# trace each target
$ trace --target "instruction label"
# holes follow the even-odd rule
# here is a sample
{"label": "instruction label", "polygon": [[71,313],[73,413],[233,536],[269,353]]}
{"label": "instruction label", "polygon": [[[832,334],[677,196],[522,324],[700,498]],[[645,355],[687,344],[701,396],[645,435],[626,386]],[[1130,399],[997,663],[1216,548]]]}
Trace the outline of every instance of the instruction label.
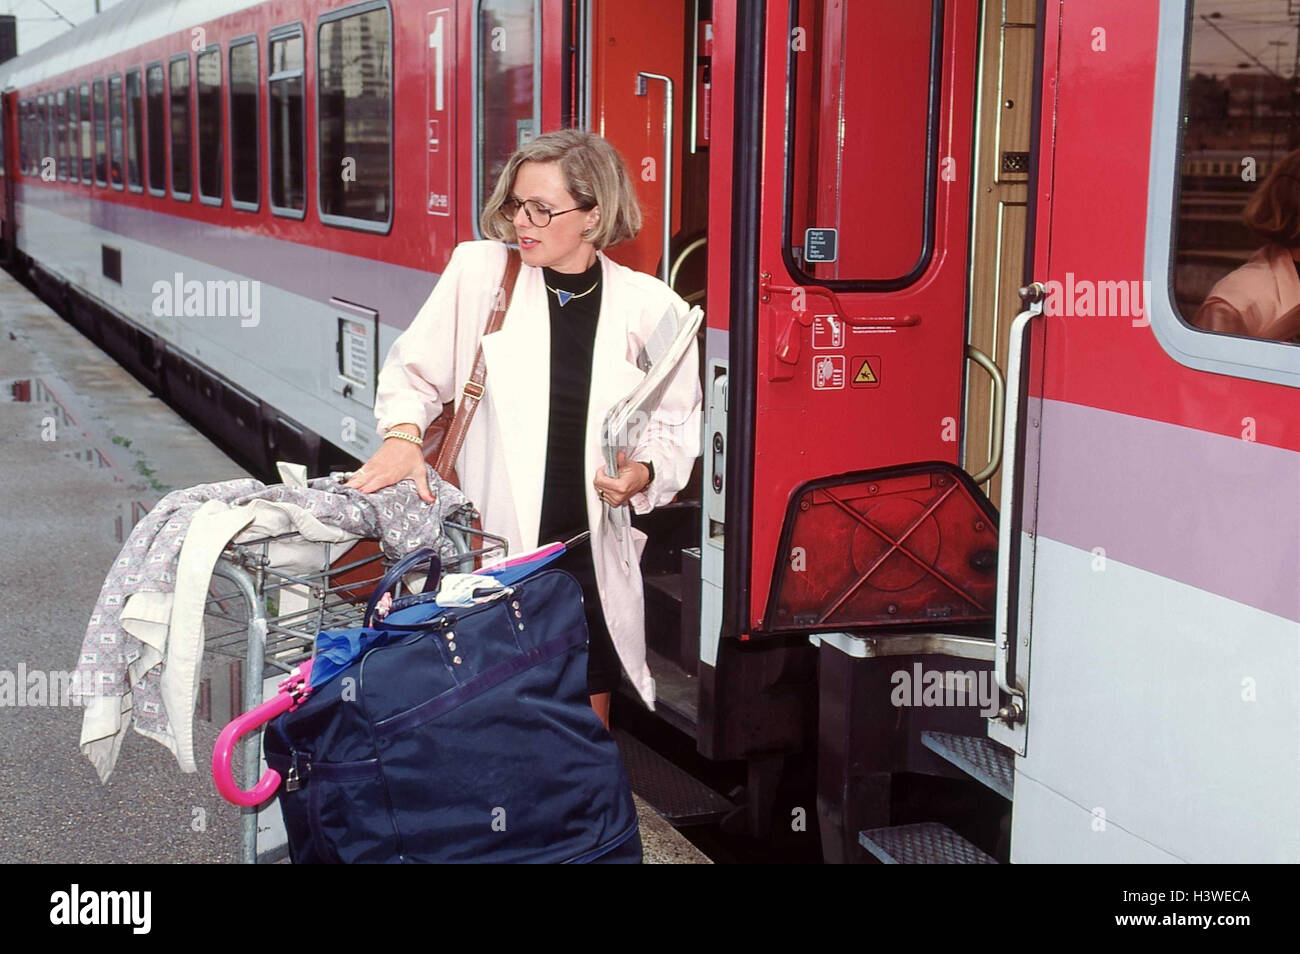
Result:
{"label": "instruction label", "polygon": [[835,315],[814,315],[812,326],[812,347],[816,350],[838,349],[843,347],[844,339],[844,323]]}
{"label": "instruction label", "polygon": [[812,388],[817,390],[843,389],[845,385],[845,358],[841,355],[818,355],[813,357],[812,376]]}

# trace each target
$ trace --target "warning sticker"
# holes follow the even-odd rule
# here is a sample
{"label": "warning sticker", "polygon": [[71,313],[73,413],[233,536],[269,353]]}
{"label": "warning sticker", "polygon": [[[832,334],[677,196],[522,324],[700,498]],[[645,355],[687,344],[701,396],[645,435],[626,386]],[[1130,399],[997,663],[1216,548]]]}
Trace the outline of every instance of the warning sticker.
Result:
{"label": "warning sticker", "polygon": [[881,356],[855,356],[850,366],[852,370],[851,386],[855,388],[878,388],[880,384]]}
{"label": "warning sticker", "polygon": [[812,327],[812,346],[815,350],[838,349],[842,347],[844,342],[843,333],[844,326],[836,315],[814,315]]}
{"label": "warning sticker", "polygon": [[840,389],[845,388],[845,358],[841,355],[818,355],[813,357],[812,376],[812,387],[817,390]]}

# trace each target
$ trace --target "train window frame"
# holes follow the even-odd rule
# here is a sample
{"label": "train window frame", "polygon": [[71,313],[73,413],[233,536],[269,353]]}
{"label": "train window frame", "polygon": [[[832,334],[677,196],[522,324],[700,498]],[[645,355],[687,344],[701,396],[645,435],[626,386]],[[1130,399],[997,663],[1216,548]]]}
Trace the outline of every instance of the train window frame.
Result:
{"label": "train window frame", "polygon": [[68,173],[67,138],[67,108],[65,92],[61,87],[53,93],[55,100],[55,115],[54,138],[56,165],[56,178],[61,181],[66,181]]}
{"label": "train window frame", "polygon": [[[193,118],[192,125],[194,132],[195,160],[193,186],[201,204],[216,207],[223,207],[226,183],[226,175],[224,157],[226,130],[223,105],[224,73],[220,44],[210,44],[202,49],[195,52],[191,84],[193,88]],[[214,151],[217,157],[218,190],[216,194],[204,192],[202,157],[208,152],[202,139],[203,133],[199,61],[203,56],[214,56],[217,64],[218,78],[216,93],[217,120],[216,124],[217,140]]]}
{"label": "train window frame", "polygon": [[79,106],[78,133],[80,168],[80,183],[87,185],[93,185],[93,109],[90,80],[80,82],[78,100]]}
{"label": "train window frame", "polygon": [[[479,71],[480,40],[479,21],[484,0],[474,0],[470,21],[471,27],[470,62],[472,150],[471,161],[472,217],[472,229],[475,239],[485,239],[479,224],[483,207],[483,178],[481,172],[483,156],[482,125],[482,89]],[[534,25],[533,60],[533,127],[540,135],[541,127],[542,43],[542,19],[541,0],[532,0]]]}
{"label": "train window frame", "polygon": [[[128,190],[138,194],[143,193],[145,177],[144,167],[147,144],[145,140],[145,95],[144,78],[141,68],[137,66],[125,71],[123,92],[124,98],[124,159],[125,179]],[[136,182],[132,181],[129,153],[132,142],[137,148],[136,165]],[[133,119],[131,105],[132,101],[131,88],[133,77],[136,85],[136,98],[138,105],[138,113]]]}
{"label": "train window frame", "polygon": [[[143,180],[145,189],[150,196],[161,198],[166,197],[167,191],[169,160],[169,139],[167,127],[169,102],[167,92],[167,70],[163,61],[155,60],[144,65],[144,80],[145,159]],[[150,74],[153,69],[158,69],[161,82],[162,107],[159,111],[160,120],[155,130],[155,125],[149,117],[149,82]],[[160,161],[155,169],[153,159],[155,131],[158,136]],[[162,183],[158,188],[153,185],[154,171],[160,172],[159,178]]]}
{"label": "train window frame", "polygon": [[[92,96],[92,164],[93,184],[100,188],[108,188],[108,128],[107,105],[107,86],[106,77],[100,76],[91,81]],[[100,136],[96,129],[102,130],[102,150]],[[101,172],[101,156],[102,158],[102,175]]]}
{"label": "train window frame", "polygon": [[[228,163],[231,207],[243,211],[257,212],[260,208],[262,171],[261,162],[261,79],[259,38],[255,33],[231,39],[228,44],[226,65],[227,75],[227,92],[226,99],[227,117],[226,128],[229,132]],[[236,50],[248,46],[252,47],[255,76],[253,102],[255,137],[252,152],[252,160],[255,167],[256,181],[253,192],[253,201],[237,198],[235,167],[236,160],[234,127],[235,123],[234,80],[233,60]]]}
{"label": "train window frame", "polygon": [[[167,177],[169,193],[172,199],[192,203],[195,185],[194,140],[194,73],[192,61],[188,53],[180,53],[168,58],[165,72],[166,80],[166,92],[168,139],[168,162]],[[174,64],[182,61],[186,62],[187,72],[186,101],[187,110],[186,123],[188,136],[186,146],[189,156],[190,192],[178,192],[175,187],[175,124],[171,120],[172,98],[172,73]]]}
{"label": "train window frame", "polygon": [[[106,77],[106,141],[108,162],[106,170],[109,186],[116,191],[123,191],[125,187],[125,122],[124,97],[125,83],[122,75],[119,71]],[[119,168],[122,180],[113,182],[113,105],[115,100],[118,108],[121,137],[120,143]],[[112,96],[114,81],[116,81],[118,92],[117,97]]]}
{"label": "train window frame", "polygon": [[43,93],[36,96],[36,125],[37,153],[38,157],[36,165],[36,176],[40,176],[46,153],[46,98]]}
{"label": "train window frame", "polygon": [[77,105],[76,85],[70,85],[65,88],[65,94],[67,125],[65,132],[67,139],[65,146],[68,159],[68,170],[67,181],[71,183],[79,182],[79,154],[78,127],[79,117]]}
{"label": "train window frame", "polygon": [[1184,129],[1182,121],[1186,93],[1185,68],[1190,52],[1190,32],[1187,28],[1195,8],[1195,0],[1160,0],[1147,216],[1148,223],[1143,277],[1152,291],[1147,318],[1159,345],[1171,359],[1187,367],[1244,379],[1300,387],[1300,347],[1281,342],[1206,331],[1191,326],[1182,317],[1176,303],[1175,286],[1176,245]]}
{"label": "train window frame", "polygon": [[[793,43],[786,43],[785,111],[783,133],[784,155],[781,236],[781,254],[786,271],[796,285],[820,287],[837,292],[878,292],[895,291],[912,286],[924,276],[933,261],[937,223],[938,148],[942,116],[943,64],[946,0],[930,0],[931,16],[929,104],[926,125],[926,166],[921,251],[917,261],[905,274],[893,278],[847,279],[830,279],[813,276],[805,272],[793,254],[796,238],[791,233],[794,215],[794,189],[795,113],[798,58]],[[799,0],[788,0],[788,38],[798,25]],[[801,249],[803,237],[798,237]]]}
{"label": "train window frame", "polygon": [[[266,183],[268,206],[274,216],[304,221],[306,216],[309,167],[307,159],[307,136],[306,132],[307,104],[306,78],[310,52],[303,21],[299,20],[272,28],[268,33],[266,41],[268,72],[265,88],[265,112],[267,124],[266,149]],[[302,84],[302,107],[298,133],[302,148],[301,168],[303,204],[301,209],[275,204],[273,186],[275,163],[273,148],[274,140],[270,126],[272,113],[272,84],[289,80],[299,78]],[[272,46],[275,42],[295,37],[302,39],[303,63],[301,68],[272,73],[273,63]]]}
{"label": "train window frame", "polygon": [[[394,224],[397,192],[395,173],[395,146],[396,78],[397,56],[394,48],[395,34],[394,14],[390,0],[364,0],[359,3],[329,11],[316,17],[314,35],[316,46],[314,92],[316,172],[315,188],[311,190],[316,198],[316,213],[321,224],[332,227],[386,235],[390,233]],[[388,192],[387,217],[383,221],[364,219],[324,212],[322,202],[322,172],[320,165],[324,160],[321,138],[323,126],[321,119],[320,45],[322,27],[332,22],[364,14],[382,8],[388,17],[388,48],[390,60],[387,136],[388,152]],[[305,192],[309,185],[304,181]]]}

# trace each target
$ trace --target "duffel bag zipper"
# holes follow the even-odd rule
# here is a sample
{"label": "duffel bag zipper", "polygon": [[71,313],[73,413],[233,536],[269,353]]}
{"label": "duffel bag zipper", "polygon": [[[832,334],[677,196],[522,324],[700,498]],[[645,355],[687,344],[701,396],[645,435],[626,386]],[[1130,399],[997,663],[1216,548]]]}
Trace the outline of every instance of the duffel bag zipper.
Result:
{"label": "duffel bag zipper", "polygon": [[291,749],[291,757],[289,769],[285,781],[285,792],[291,792],[299,790],[303,782],[311,775],[311,753],[294,749]]}

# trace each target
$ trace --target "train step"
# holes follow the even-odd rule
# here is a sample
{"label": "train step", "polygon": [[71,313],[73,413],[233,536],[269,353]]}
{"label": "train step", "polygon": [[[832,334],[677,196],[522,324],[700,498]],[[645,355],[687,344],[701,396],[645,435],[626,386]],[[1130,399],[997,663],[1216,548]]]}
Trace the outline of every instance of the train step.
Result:
{"label": "train step", "polygon": [[632,790],[675,827],[712,823],[737,808],[733,803],[628,733],[616,728],[613,732],[623,757]]}
{"label": "train step", "polygon": [[1014,773],[1014,756],[1011,751],[987,738],[932,731],[922,731],[921,738],[923,745],[1009,801],[1013,799]]}
{"label": "train step", "polygon": [[923,823],[873,829],[859,832],[859,843],[883,864],[997,864],[996,860],[946,826],[938,823]]}

